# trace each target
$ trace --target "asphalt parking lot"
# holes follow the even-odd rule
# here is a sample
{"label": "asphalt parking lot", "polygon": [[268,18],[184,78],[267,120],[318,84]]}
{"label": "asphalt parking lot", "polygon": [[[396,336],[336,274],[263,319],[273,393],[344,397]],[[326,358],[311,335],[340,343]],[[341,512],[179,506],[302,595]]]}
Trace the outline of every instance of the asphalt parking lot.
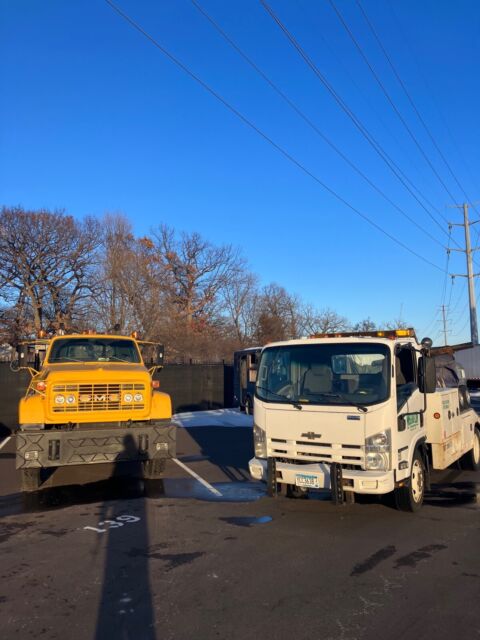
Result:
{"label": "asphalt parking lot", "polygon": [[214,488],[215,493],[175,463],[169,463],[165,482],[150,483],[128,477],[126,468],[96,467],[62,469],[52,476],[40,494],[27,502],[19,492],[19,478],[14,466],[14,439],[4,430],[0,444],[0,609],[3,638],[140,639],[241,638],[258,637],[350,640],[368,638],[479,638],[480,559],[478,550],[480,538],[480,474],[451,469],[433,477],[434,484],[423,509],[419,514],[399,513],[388,502],[374,499],[339,507],[332,506],[326,494],[310,500],[268,499],[261,484],[250,481],[246,465],[253,449],[248,416],[240,426],[224,426],[219,413],[209,426],[178,428],[178,459]]}

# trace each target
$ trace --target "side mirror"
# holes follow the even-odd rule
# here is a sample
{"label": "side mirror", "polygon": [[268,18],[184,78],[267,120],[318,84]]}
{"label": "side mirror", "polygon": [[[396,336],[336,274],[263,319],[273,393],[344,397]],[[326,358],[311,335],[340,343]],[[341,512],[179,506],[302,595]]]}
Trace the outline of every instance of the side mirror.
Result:
{"label": "side mirror", "polygon": [[436,370],[434,357],[422,356],[419,360],[419,365],[418,382],[419,390],[423,393],[434,393],[436,390]]}

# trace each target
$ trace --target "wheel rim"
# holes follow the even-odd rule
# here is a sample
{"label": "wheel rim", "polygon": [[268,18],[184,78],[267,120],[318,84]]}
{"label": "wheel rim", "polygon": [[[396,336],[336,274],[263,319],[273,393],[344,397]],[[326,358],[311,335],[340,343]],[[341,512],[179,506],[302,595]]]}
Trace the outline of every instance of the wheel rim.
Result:
{"label": "wheel rim", "polygon": [[411,476],[411,488],[413,500],[417,503],[421,502],[423,497],[424,487],[424,475],[423,466],[417,458],[413,464]]}
{"label": "wheel rim", "polygon": [[473,454],[474,462],[477,466],[478,465],[480,461],[480,436],[479,432],[475,429],[473,448]]}

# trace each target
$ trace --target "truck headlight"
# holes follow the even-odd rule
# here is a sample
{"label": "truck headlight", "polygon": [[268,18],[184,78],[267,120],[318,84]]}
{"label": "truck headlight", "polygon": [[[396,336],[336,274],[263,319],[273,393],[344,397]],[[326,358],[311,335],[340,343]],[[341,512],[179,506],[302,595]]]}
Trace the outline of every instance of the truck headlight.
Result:
{"label": "truck headlight", "polygon": [[74,404],[76,401],[76,399],[74,395],[68,395],[66,398],[67,405],[68,404]]}
{"label": "truck headlight", "polygon": [[140,393],[136,393],[134,396],[134,401],[137,402],[142,402],[143,400],[143,395]]}
{"label": "truck headlight", "polygon": [[371,470],[386,471],[389,467],[389,453],[372,452],[368,452],[366,456],[366,469]]}
{"label": "truck headlight", "polygon": [[366,439],[365,446],[365,466],[366,470],[386,471],[390,468],[391,458],[391,430],[386,430],[386,431],[375,434]]}
{"label": "truck headlight", "polygon": [[126,403],[130,403],[133,401],[133,397],[132,394],[128,393],[125,393],[123,397],[123,401]]}
{"label": "truck headlight", "polygon": [[266,434],[264,430],[254,423],[253,429],[254,447],[255,456],[259,458],[267,458],[267,451]]}
{"label": "truck headlight", "polygon": [[65,402],[65,397],[62,395],[56,395],[55,398],[55,403],[59,405],[63,405]]}

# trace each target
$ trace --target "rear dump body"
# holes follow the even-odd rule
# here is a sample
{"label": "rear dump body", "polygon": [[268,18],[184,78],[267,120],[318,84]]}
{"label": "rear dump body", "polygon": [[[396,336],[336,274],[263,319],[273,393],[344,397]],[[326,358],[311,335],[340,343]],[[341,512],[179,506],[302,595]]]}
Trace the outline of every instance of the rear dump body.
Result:
{"label": "rear dump body", "polygon": [[[254,479],[266,481],[271,494],[286,485],[286,490],[297,494],[310,489],[329,489],[334,499],[341,494],[386,494],[393,491],[404,494],[412,482],[417,483],[412,493],[412,510],[416,509],[415,500],[422,502],[429,469],[443,469],[473,450],[475,431],[479,429],[477,413],[470,407],[466,387],[435,388],[435,369],[431,367],[429,392],[422,381],[429,352],[417,343],[413,331],[407,335],[327,337],[270,344],[263,350],[258,370],[254,409],[254,434],[255,456],[249,463],[250,473]],[[419,481],[418,467],[420,463],[422,475]]]}
{"label": "rear dump body", "polygon": [[16,468],[24,471],[61,466],[141,461],[146,472],[158,477],[166,459],[176,456],[176,428],[173,422],[170,396],[153,389],[152,377],[156,366],[148,370],[144,363],[137,341],[131,337],[104,335],[67,335],[54,338],[45,345],[43,363],[38,370],[32,372],[32,380],[19,405],[19,426],[16,436]]}

